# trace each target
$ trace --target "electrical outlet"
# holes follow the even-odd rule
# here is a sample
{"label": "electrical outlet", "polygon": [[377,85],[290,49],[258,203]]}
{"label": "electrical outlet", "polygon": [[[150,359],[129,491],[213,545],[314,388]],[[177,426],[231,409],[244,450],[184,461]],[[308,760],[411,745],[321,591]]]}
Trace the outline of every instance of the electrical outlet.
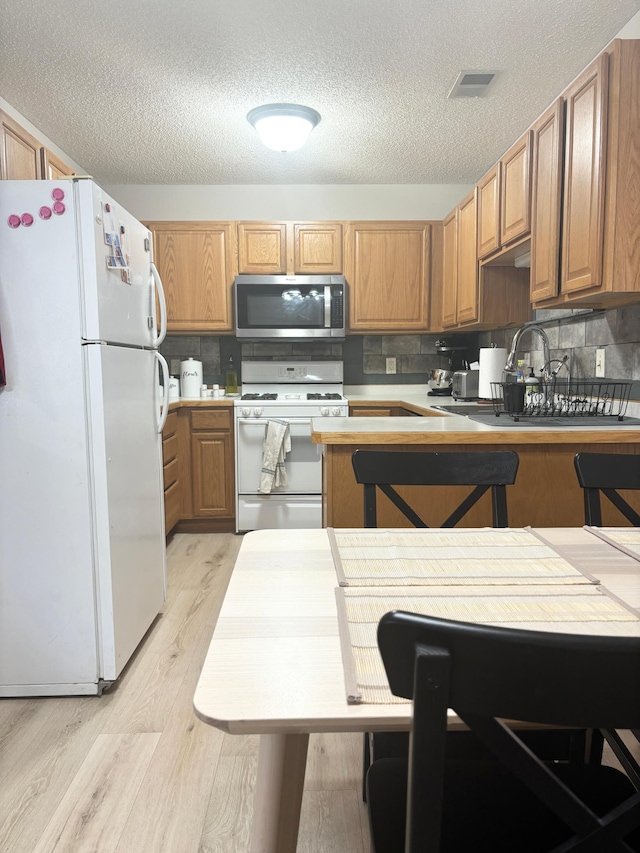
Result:
{"label": "electrical outlet", "polygon": [[172,358],[170,361],[170,375],[180,375],[180,359]]}
{"label": "electrical outlet", "polygon": [[597,377],[605,377],[605,348],[596,348],[595,375]]}
{"label": "electrical outlet", "polygon": [[386,357],[386,374],[396,374],[396,357]]}

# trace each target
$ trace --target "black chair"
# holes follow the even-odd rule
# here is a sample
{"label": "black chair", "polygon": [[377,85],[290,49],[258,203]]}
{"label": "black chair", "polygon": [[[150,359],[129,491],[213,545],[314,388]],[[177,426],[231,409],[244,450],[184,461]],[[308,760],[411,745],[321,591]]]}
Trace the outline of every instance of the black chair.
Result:
{"label": "black chair", "polygon": [[[351,457],[357,483],[364,485],[364,527],[377,527],[376,487],[384,493],[415,527],[424,528],[428,526],[397,492],[392,486],[471,486],[473,490],[448,517],[440,527],[454,527],[479,499],[490,489],[492,498],[492,518],[494,527],[508,527],[508,518],[505,486],[515,482],[519,461],[517,453],[509,451],[467,452],[403,452],[356,450]],[[382,732],[371,735],[365,732],[363,750],[363,780],[362,797],[366,801],[365,777],[372,757],[393,755],[408,748],[407,734]],[[472,738],[464,736],[457,738],[466,754],[472,747]]]}
{"label": "black chair", "polygon": [[423,528],[428,526],[397,492],[393,486],[473,486],[473,490],[448,517],[440,526],[446,528],[455,526],[486,492],[491,489],[493,521],[493,527],[508,527],[508,522],[505,486],[515,482],[519,461],[517,454],[511,451],[465,452],[440,453],[436,452],[403,452],[356,450],[351,457],[357,483],[364,485],[364,527],[377,527],[376,496],[376,487],[384,493],[415,527]]}
{"label": "black chair", "polygon": [[640,490],[640,454],[579,453],[573,458],[579,483],[584,490],[585,524],[602,527],[601,491],[633,526],[640,527],[640,516],[616,490]]}
{"label": "black chair", "polygon": [[[386,614],[379,623],[378,642],[393,694],[414,700],[409,759],[382,759],[371,764],[367,778],[370,822],[374,853],[464,853],[536,853],[568,851],[611,853],[640,849],[640,770],[615,730],[640,728],[640,638],[600,637],[507,629],[396,612]],[[627,771],[627,776],[612,767],[545,763],[530,751],[504,720],[602,729]],[[495,759],[485,761],[447,759],[447,708],[451,708],[491,751]]]}

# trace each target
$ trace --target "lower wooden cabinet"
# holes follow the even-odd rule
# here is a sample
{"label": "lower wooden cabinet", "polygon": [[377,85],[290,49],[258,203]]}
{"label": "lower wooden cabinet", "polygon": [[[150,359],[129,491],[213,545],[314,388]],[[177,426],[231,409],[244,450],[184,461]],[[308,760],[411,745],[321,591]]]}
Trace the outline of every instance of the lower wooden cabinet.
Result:
{"label": "lower wooden cabinet", "polygon": [[162,446],[164,487],[165,523],[165,531],[168,535],[180,519],[181,515],[182,480],[179,475],[178,450],[178,412],[169,413],[163,432]]}
{"label": "lower wooden cabinet", "polygon": [[163,455],[165,523],[167,535],[179,524],[182,531],[233,530],[235,526],[235,490],[233,412],[231,407],[208,408],[184,407],[170,413],[163,431]]}
{"label": "lower wooden cabinet", "polygon": [[193,512],[194,517],[205,517],[226,518],[234,516],[234,469],[232,423],[232,411],[219,409],[206,411],[200,410],[191,410],[191,458],[192,480]]}

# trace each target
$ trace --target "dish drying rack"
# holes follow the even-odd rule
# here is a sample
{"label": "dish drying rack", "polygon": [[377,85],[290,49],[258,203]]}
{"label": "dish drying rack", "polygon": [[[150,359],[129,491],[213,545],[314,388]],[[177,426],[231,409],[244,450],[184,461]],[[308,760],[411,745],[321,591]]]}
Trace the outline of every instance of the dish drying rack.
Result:
{"label": "dish drying rack", "polygon": [[540,379],[538,385],[528,385],[524,383],[491,382],[493,408],[496,416],[506,414],[517,422],[521,419],[545,417],[598,418],[613,418],[622,421],[626,412],[632,386],[632,382],[586,380],[554,380],[545,383]]}

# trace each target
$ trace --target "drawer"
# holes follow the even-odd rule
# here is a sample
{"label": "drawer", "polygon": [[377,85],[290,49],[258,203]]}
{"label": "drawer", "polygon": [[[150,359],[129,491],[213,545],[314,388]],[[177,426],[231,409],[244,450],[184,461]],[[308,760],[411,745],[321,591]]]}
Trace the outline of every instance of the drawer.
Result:
{"label": "drawer", "polygon": [[214,410],[191,410],[191,425],[193,430],[230,430],[232,413],[230,409],[218,409]]}
{"label": "drawer", "polygon": [[164,479],[164,489],[167,490],[171,485],[177,481],[178,477],[178,462],[177,458],[171,459],[171,461],[164,465],[163,473]]}
{"label": "drawer", "polygon": [[178,447],[178,438],[175,434],[167,438],[165,438],[162,443],[163,463],[165,467],[167,463],[173,460],[177,457]]}
{"label": "drawer", "polygon": [[355,417],[389,417],[392,415],[392,411],[391,407],[370,407],[354,406],[349,408],[350,416]]}
{"label": "drawer", "polygon": [[181,493],[180,484],[177,480],[170,487],[166,489],[164,494],[165,508],[165,533],[168,534],[180,519],[181,513]]}
{"label": "drawer", "polygon": [[169,413],[162,433],[164,439],[176,433],[178,424],[178,415],[177,411],[172,411],[174,412]]}

